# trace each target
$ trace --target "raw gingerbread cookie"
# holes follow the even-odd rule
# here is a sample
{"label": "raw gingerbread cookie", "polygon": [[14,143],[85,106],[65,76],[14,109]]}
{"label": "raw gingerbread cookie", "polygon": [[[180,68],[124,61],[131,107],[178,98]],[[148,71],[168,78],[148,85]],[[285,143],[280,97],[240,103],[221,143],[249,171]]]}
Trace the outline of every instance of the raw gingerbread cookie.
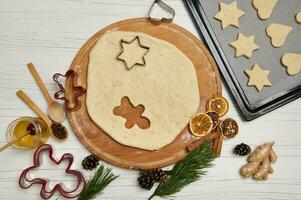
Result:
{"label": "raw gingerbread cookie", "polygon": [[225,4],[221,2],[219,5],[220,7],[220,11],[213,17],[216,19],[220,21],[221,21],[222,27],[222,29],[224,29],[230,25],[237,27],[239,27],[239,19],[244,13],[243,11],[237,8],[237,3],[238,2],[234,1],[233,2],[229,4]]}
{"label": "raw gingerbread cookie", "polygon": [[301,54],[291,53],[287,53],[283,55],[281,59],[282,64],[287,68],[287,73],[292,76],[293,75],[295,75],[299,73],[301,69]]}
{"label": "raw gingerbread cookie", "polygon": [[258,91],[262,91],[260,90],[265,86],[270,86],[272,85],[268,78],[268,76],[270,72],[270,70],[263,70],[259,65],[255,64],[251,70],[245,70],[245,72],[249,78],[248,84],[246,85],[251,86],[255,86]]}
{"label": "raw gingerbread cookie", "polygon": [[271,42],[273,46],[277,48],[283,46],[289,34],[292,30],[292,27],[281,24],[273,23],[269,25],[266,30],[267,35],[271,38]]}
{"label": "raw gingerbread cookie", "polygon": [[301,11],[297,13],[295,17],[297,23],[301,24]]}
{"label": "raw gingerbread cookie", "polygon": [[263,20],[269,19],[272,14],[273,10],[276,5],[278,0],[253,0],[253,5],[257,11],[258,17]]}
{"label": "raw gingerbread cookie", "polygon": [[241,33],[239,33],[238,36],[237,40],[229,44],[234,48],[235,48],[236,52],[236,53],[235,57],[244,56],[248,58],[249,58],[252,56],[252,52],[258,49],[259,49],[259,47],[254,41],[254,35],[252,35],[247,37]]}

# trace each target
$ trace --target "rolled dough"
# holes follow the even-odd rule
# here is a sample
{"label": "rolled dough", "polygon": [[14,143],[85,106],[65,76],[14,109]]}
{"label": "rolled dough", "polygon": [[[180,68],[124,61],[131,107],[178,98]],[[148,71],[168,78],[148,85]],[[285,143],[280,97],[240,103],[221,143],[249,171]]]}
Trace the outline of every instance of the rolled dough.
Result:
{"label": "rolled dough", "polygon": [[[200,102],[198,83],[195,68],[191,60],[172,44],[143,33],[133,32],[114,31],[105,33],[94,46],[89,55],[89,61],[87,83],[87,97],[86,101],[88,112],[91,118],[98,126],[119,143],[129,146],[149,150],[157,150],[171,143],[177,136],[187,125],[191,116],[197,112]],[[142,44],[149,47],[149,51],[145,57],[146,65],[142,67],[135,67],[130,70],[126,69],[123,62],[116,59],[120,51],[120,43],[121,39],[130,41],[138,35]],[[122,117],[113,114],[113,109],[120,104],[121,98],[126,95],[135,106],[141,104],[146,108],[142,115],[150,120],[150,127],[146,129],[141,129],[136,125],[128,130],[125,126],[126,119]]]}

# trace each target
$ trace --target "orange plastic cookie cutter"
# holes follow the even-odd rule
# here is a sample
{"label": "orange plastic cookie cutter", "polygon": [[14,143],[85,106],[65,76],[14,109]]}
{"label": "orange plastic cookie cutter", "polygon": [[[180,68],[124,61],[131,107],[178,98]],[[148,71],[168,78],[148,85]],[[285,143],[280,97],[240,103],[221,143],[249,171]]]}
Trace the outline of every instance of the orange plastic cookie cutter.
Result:
{"label": "orange plastic cookie cutter", "polygon": [[[63,197],[68,198],[75,198],[79,196],[82,191],[84,191],[86,184],[85,178],[81,172],[74,170],[70,170],[73,163],[73,156],[68,153],[64,154],[58,161],[53,156],[53,149],[51,145],[47,144],[42,144],[35,152],[33,158],[33,166],[26,169],[21,173],[19,180],[19,186],[24,189],[27,189],[33,185],[41,185],[40,195],[42,199],[50,199],[55,192],[59,192]],[[57,165],[64,161],[68,161],[68,165],[65,171],[68,174],[74,175],[77,179],[77,183],[75,188],[70,190],[65,188],[64,184],[60,183],[55,185],[51,191],[48,187],[48,180],[41,178],[35,178],[31,179],[29,176],[30,171],[38,168],[41,164],[41,158],[43,152],[48,152],[49,157],[51,161]]]}
{"label": "orange plastic cookie cutter", "polygon": [[[80,96],[81,96],[86,93],[86,89],[79,85],[77,85],[77,81],[78,75],[76,71],[72,69],[69,69],[65,74],[65,75],[58,73],[54,74],[53,77],[54,82],[56,83],[59,89],[54,95],[54,98],[60,100],[64,100],[66,109],[69,111],[74,111],[78,110],[81,106]],[[63,85],[61,84],[59,80],[61,78],[65,78],[66,84],[65,84],[67,88],[65,89]]]}

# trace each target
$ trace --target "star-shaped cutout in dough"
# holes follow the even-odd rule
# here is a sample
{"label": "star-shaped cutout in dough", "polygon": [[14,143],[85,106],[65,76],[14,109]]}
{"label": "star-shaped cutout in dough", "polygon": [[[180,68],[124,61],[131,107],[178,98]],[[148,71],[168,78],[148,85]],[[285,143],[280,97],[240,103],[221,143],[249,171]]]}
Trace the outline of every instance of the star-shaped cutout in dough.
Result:
{"label": "star-shaped cutout in dough", "polygon": [[146,62],[145,61],[145,56],[148,52],[149,51],[149,47],[142,45],[138,36],[137,36],[131,41],[126,41],[122,39],[121,42],[121,51],[117,58],[119,60],[123,61],[125,64],[127,69],[130,70],[136,65],[145,66]]}
{"label": "star-shaped cutout in dough", "polygon": [[238,2],[234,1],[233,2],[229,4],[225,4],[221,2],[219,5],[220,7],[220,11],[213,17],[216,19],[220,21],[221,21],[222,27],[222,29],[224,29],[230,25],[237,27],[239,27],[239,19],[244,13],[243,11],[237,8],[237,3]]}
{"label": "star-shaped cutout in dough", "polygon": [[259,65],[255,64],[251,70],[245,70],[245,72],[248,76],[249,77],[248,86],[255,86],[258,91],[262,91],[260,90],[265,86],[270,86],[272,85],[268,78],[270,71],[271,70],[263,70]]}
{"label": "star-shaped cutout in dough", "polygon": [[229,44],[234,48],[235,48],[236,52],[236,57],[243,56],[249,58],[252,56],[252,52],[258,49],[259,49],[259,47],[254,41],[254,35],[247,37],[241,33],[239,33],[238,36],[237,40]]}

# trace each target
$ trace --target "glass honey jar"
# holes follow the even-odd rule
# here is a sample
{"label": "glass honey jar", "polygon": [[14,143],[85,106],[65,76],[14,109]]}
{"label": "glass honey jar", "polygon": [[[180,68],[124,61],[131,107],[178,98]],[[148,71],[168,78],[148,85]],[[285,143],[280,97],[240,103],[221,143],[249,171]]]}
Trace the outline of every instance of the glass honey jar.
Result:
{"label": "glass honey jar", "polygon": [[16,142],[13,146],[18,149],[27,150],[35,148],[42,144],[46,143],[50,136],[51,135],[46,124],[43,120],[39,118],[29,117],[22,117],[16,120],[15,120],[9,124],[6,133],[6,138],[8,142],[20,137],[25,134],[28,133],[28,134]]}

